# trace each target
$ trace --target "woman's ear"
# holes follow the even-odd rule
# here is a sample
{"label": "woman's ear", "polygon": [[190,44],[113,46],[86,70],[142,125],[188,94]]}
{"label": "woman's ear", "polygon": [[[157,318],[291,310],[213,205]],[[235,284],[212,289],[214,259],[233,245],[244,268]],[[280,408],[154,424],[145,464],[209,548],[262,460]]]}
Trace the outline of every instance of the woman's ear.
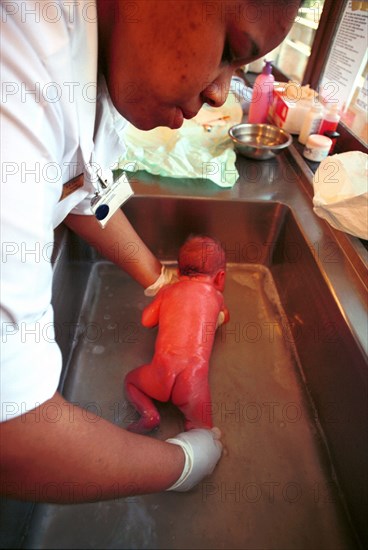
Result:
{"label": "woman's ear", "polygon": [[223,270],[221,270],[217,272],[214,278],[214,285],[217,290],[223,291],[225,286],[225,271]]}

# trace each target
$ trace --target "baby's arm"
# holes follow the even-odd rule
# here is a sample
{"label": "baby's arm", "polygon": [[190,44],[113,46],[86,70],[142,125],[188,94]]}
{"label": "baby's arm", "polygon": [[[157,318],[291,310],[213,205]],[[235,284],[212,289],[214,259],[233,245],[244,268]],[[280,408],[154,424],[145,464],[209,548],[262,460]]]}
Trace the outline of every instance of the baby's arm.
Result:
{"label": "baby's arm", "polygon": [[157,325],[159,320],[159,313],[160,309],[162,292],[159,292],[153,301],[143,310],[141,322],[142,322],[142,325],[148,328],[151,328]]}

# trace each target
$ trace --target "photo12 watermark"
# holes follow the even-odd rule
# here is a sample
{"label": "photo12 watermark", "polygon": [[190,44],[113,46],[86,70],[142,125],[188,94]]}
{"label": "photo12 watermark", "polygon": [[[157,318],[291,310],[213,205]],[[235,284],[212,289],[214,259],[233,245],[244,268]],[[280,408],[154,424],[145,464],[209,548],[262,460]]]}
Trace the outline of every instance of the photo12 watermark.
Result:
{"label": "photo12 watermark", "polygon": [[[75,23],[80,19],[87,23],[96,24],[97,20],[96,2],[91,0],[63,0],[59,1],[55,0],[42,0],[38,1],[18,0],[5,0],[1,2],[1,13],[2,23],[6,23],[12,18],[17,18],[21,23],[30,24],[45,22],[52,24],[65,21],[69,24]],[[137,5],[134,1],[129,3]]]}
{"label": "photo12 watermark", "polygon": [[293,480],[287,481],[277,481],[267,480],[259,482],[251,481],[224,481],[220,482],[204,481],[201,484],[201,494],[202,502],[206,503],[213,501],[224,504],[226,503],[247,504],[279,505],[284,502],[290,505],[303,505],[307,502],[310,504],[335,504],[338,500],[338,493],[336,484],[332,481],[316,481],[309,484],[305,482],[301,482]]}

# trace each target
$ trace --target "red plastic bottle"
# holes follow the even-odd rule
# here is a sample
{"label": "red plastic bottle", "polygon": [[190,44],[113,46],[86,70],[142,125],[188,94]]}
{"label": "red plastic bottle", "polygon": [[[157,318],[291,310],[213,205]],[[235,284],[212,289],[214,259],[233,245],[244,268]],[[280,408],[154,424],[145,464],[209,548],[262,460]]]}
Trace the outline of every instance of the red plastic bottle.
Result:
{"label": "red plastic bottle", "polygon": [[321,124],[318,130],[318,134],[323,135],[327,132],[333,132],[337,129],[341,116],[339,113],[339,108],[337,103],[332,105],[322,119]]}

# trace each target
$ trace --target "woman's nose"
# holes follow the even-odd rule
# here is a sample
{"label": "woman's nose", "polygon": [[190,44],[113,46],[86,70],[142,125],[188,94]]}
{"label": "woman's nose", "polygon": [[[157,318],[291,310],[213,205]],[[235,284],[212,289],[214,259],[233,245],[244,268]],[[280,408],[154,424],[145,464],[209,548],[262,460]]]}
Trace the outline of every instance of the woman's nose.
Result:
{"label": "woman's nose", "polygon": [[229,91],[232,73],[228,73],[226,70],[226,74],[222,74],[215,80],[207,85],[201,93],[201,97],[202,101],[213,107],[221,107],[225,102]]}

